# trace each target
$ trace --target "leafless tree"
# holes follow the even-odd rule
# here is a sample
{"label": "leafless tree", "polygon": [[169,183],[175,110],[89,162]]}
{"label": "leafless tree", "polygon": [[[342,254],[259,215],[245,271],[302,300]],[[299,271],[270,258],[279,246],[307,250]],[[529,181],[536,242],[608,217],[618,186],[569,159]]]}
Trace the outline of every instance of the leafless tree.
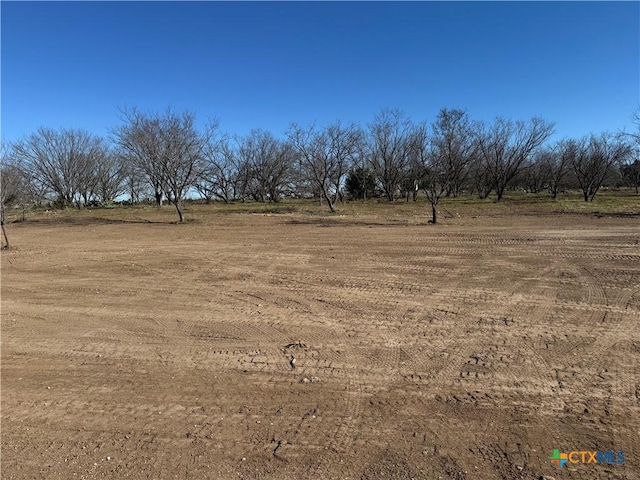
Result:
{"label": "leafless tree", "polygon": [[634,113],[632,117],[632,121],[635,126],[635,130],[629,133],[624,133],[621,135],[628,137],[631,141],[631,142],[636,144],[636,145],[640,146],[640,107]]}
{"label": "leafless tree", "polygon": [[117,157],[120,164],[122,165],[124,178],[123,193],[127,193],[129,196],[129,201],[131,204],[135,204],[147,198],[151,195],[150,186],[142,172],[126,161],[124,157],[118,154]]}
{"label": "leafless tree", "polygon": [[638,194],[640,185],[640,108],[634,113],[633,122],[636,127],[636,131],[626,134],[622,134],[629,139],[630,143],[631,153],[626,162],[622,165],[620,173],[626,182],[631,186],[635,188],[635,193]]}
{"label": "leafless tree", "polygon": [[112,154],[108,145],[102,138],[97,138],[93,147],[83,158],[79,165],[78,172],[78,197],[76,201],[79,207],[81,202],[85,206],[93,203],[97,203],[102,204],[114,200],[122,191],[123,172],[121,160]]}
{"label": "leafless tree", "polygon": [[360,150],[359,146],[362,136],[360,130],[354,125],[342,126],[339,121],[321,130],[317,130],[314,126],[303,128],[295,124],[290,129],[288,133],[289,142],[293,147],[301,162],[302,168],[302,175],[310,181],[326,201],[331,211],[336,212],[335,205],[341,193],[346,175],[354,159]]}
{"label": "leafless tree", "polygon": [[478,154],[471,163],[470,168],[470,172],[473,183],[472,182],[473,189],[477,194],[480,199],[486,199],[495,187],[493,175],[489,167],[482,157]]}
{"label": "leafless tree", "polygon": [[369,124],[369,152],[368,156],[371,167],[375,173],[385,195],[389,201],[394,201],[403,181],[406,177],[410,151],[410,137],[413,126],[409,118],[401,111],[397,109],[382,109],[375,117],[373,122]]}
{"label": "leafless tree", "polygon": [[91,166],[96,161],[100,160],[103,149],[103,140],[82,130],[64,130],[56,131],[41,127],[37,132],[14,144],[12,155],[15,160],[22,164],[28,176],[33,179],[34,183],[53,193],[61,205],[66,206],[70,205],[77,201],[80,206],[80,195],[85,192],[86,185],[91,182]]}
{"label": "leafless tree", "polygon": [[636,150],[634,155],[630,157],[629,161],[621,166],[621,174],[623,178],[628,184],[630,186],[635,188],[635,193],[638,194],[640,185],[640,156]]}
{"label": "leafless tree", "polygon": [[153,190],[156,204],[161,209],[166,189],[163,147],[162,120],[160,114],[147,115],[134,107],[120,110],[120,117],[124,124],[114,128],[114,140],[119,150],[119,155],[126,162],[131,182],[136,178],[144,177]]}
{"label": "leafless tree", "polygon": [[577,145],[575,141],[570,139],[563,139],[558,142],[550,149],[545,151],[546,153],[540,160],[542,161],[548,176],[548,183],[549,191],[553,199],[556,199],[562,187],[569,172],[570,160],[577,154]]}
{"label": "leafless tree", "polygon": [[97,201],[102,204],[112,202],[118,197],[126,192],[126,187],[127,171],[126,166],[120,157],[110,150],[107,150],[101,160],[96,166],[94,173],[96,181],[95,182],[94,193]]}
{"label": "leafless tree", "polygon": [[490,125],[481,125],[477,139],[480,156],[490,175],[497,194],[497,201],[502,201],[505,190],[516,176],[525,166],[530,155],[548,139],[553,132],[553,124],[540,118],[535,117],[527,122],[521,121],[513,121],[499,117]]}
{"label": "leafless tree", "polygon": [[466,175],[465,171],[474,153],[474,145],[464,112],[442,110],[433,124],[431,136],[428,135],[426,125],[416,128],[412,137],[412,150],[424,166],[421,178],[422,187],[432,207],[432,216],[431,223],[437,223],[437,208],[442,196],[452,189],[454,183],[457,195],[462,181]]}
{"label": "leafless tree", "polygon": [[423,179],[425,172],[424,164],[418,155],[414,155],[411,150],[408,159],[405,174],[400,184],[400,190],[402,195],[408,203],[411,198],[415,202],[417,199],[419,190],[423,187]]}
{"label": "leafless tree", "polygon": [[450,181],[450,172],[446,167],[445,156],[433,138],[429,136],[427,125],[423,123],[416,126],[413,130],[410,136],[410,164],[415,165],[416,170],[414,184],[415,191],[420,188],[424,191],[430,203],[432,210],[432,218],[430,222],[434,224],[437,223],[437,209],[440,199],[447,189]]}
{"label": "leafless tree", "polygon": [[576,142],[576,153],[570,157],[570,163],[583,194],[585,202],[592,201],[613,167],[624,161],[632,152],[631,146],[619,136],[604,133],[599,135],[592,135],[583,138]]}
{"label": "leafless tree", "polygon": [[5,225],[6,221],[6,207],[13,206],[21,207],[23,220],[24,220],[26,210],[33,199],[33,192],[28,182],[24,171],[19,164],[13,163],[13,159],[9,158],[9,155],[3,146],[3,150],[0,166],[0,227],[4,241],[3,249],[9,249],[10,245],[6,231]]}
{"label": "leafless tree", "polygon": [[165,147],[163,164],[164,168],[164,176],[167,195],[176,208],[180,223],[184,221],[182,202],[188,190],[193,186],[203,167],[203,151],[208,139],[214,136],[218,126],[216,121],[208,126],[205,134],[200,134],[195,127],[195,115],[186,112],[181,115],[169,114],[165,115],[163,124],[164,142]]}
{"label": "leafless tree", "polygon": [[204,163],[203,168],[195,183],[195,187],[207,203],[215,199],[228,203],[242,198],[245,182],[239,167],[238,156],[228,139],[216,137],[208,142],[204,151]]}
{"label": "leafless tree", "polygon": [[465,110],[442,108],[432,126],[432,141],[436,153],[440,158],[441,166],[446,170],[447,184],[447,195],[458,196],[469,175],[469,165],[476,156],[477,144],[474,134],[474,126]]}
{"label": "leafless tree", "polygon": [[533,193],[539,193],[550,184],[551,168],[554,162],[555,158],[554,152],[549,148],[545,148],[537,151],[526,163],[520,174],[514,179],[514,183],[519,184],[528,192]]}
{"label": "leafless tree", "polygon": [[238,157],[240,174],[246,181],[246,191],[254,200],[262,202],[270,201],[275,202],[279,201],[282,195],[291,188],[292,169],[294,161],[294,151],[291,145],[277,139],[269,132],[262,130],[253,130],[250,135],[237,139],[238,145]]}
{"label": "leafless tree", "polygon": [[123,155],[134,169],[143,172],[155,192],[157,205],[161,207],[163,195],[175,206],[180,222],[184,222],[184,216],[182,203],[189,189],[193,186],[203,167],[204,149],[210,138],[216,135],[217,122],[212,122],[203,133],[199,133],[195,126],[195,115],[189,112],[178,114],[169,109],[163,114],[145,114],[134,108],[122,111],[124,124],[115,130],[115,139]]}
{"label": "leafless tree", "polygon": [[5,210],[7,205],[13,200],[13,196],[16,195],[13,185],[12,172],[4,164],[0,168],[0,226],[4,240],[3,249],[9,249],[10,245],[6,231],[5,224]]}

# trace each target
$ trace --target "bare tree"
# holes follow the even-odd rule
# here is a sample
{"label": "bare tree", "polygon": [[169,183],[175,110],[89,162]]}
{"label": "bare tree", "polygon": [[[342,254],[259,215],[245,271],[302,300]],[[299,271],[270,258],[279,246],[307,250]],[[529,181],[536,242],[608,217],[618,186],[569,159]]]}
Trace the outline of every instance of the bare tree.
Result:
{"label": "bare tree", "polygon": [[622,135],[627,137],[634,143],[640,147],[640,107],[634,113],[632,117],[632,121],[636,127],[635,131],[628,133],[622,133]]}
{"label": "bare tree", "polygon": [[129,196],[129,201],[131,204],[135,204],[148,197],[151,193],[149,189],[150,185],[145,179],[144,174],[138,169],[126,161],[124,156],[117,154],[118,161],[122,166],[124,178],[123,193],[127,193]]}
{"label": "bare tree", "polygon": [[27,174],[44,189],[53,193],[62,206],[68,206],[77,201],[79,207],[81,194],[85,193],[86,185],[90,182],[92,162],[96,161],[100,158],[103,146],[103,140],[82,130],[64,130],[56,131],[41,127],[37,132],[13,145],[12,157],[22,164]]}
{"label": "bare tree", "polygon": [[78,207],[82,204],[86,206],[92,203],[104,203],[113,200],[116,196],[120,194],[120,185],[122,181],[120,174],[120,161],[111,154],[109,147],[102,138],[97,138],[92,148],[85,153],[78,165],[78,183],[77,181],[78,194],[76,200]]}
{"label": "bare tree", "polygon": [[505,190],[516,176],[524,167],[529,156],[548,139],[553,132],[553,124],[535,116],[529,122],[519,121],[512,121],[499,116],[491,126],[482,125],[477,138],[479,150],[482,160],[491,176],[497,195],[497,201],[502,201]]}
{"label": "bare tree", "polygon": [[359,146],[362,136],[360,131],[355,125],[343,126],[338,121],[322,130],[318,130],[313,126],[303,128],[293,124],[288,134],[289,141],[302,162],[302,173],[315,187],[326,201],[331,211],[336,212],[335,205],[341,193],[346,175],[353,160],[360,150]]}
{"label": "bare tree", "polygon": [[549,191],[553,199],[557,198],[558,194],[562,187],[569,170],[570,160],[577,154],[577,143],[573,140],[565,139],[558,142],[550,149],[545,151],[546,153],[540,160],[542,161],[548,176],[548,185]]}
{"label": "bare tree", "polygon": [[467,127],[468,123],[462,111],[454,111],[442,110],[432,125],[432,135],[428,135],[426,125],[416,128],[412,138],[412,150],[424,167],[421,179],[421,186],[431,204],[432,212],[431,224],[437,223],[437,208],[442,196],[452,189],[452,185],[457,184],[454,188],[458,189],[466,173],[464,171],[469,163],[474,152],[474,146],[470,131]]}
{"label": "bare tree", "polygon": [[95,168],[95,182],[94,193],[97,201],[103,204],[112,202],[126,191],[127,168],[121,158],[112,151],[106,151],[100,162],[98,162]]}
{"label": "bare tree", "polygon": [[620,137],[604,133],[599,135],[592,134],[588,137],[584,137],[578,141],[575,154],[570,157],[571,165],[583,194],[585,202],[592,201],[614,166],[619,164],[629,157],[632,150],[629,144]]}
{"label": "bare tree", "polygon": [[404,113],[397,109],[382,109],[375,117],[373,122],[369,126],[369,160],[371,167],[374,171],[385,195],[389,201],[394,201],[397,193],[406,175],[410,150],[410,137],[412,129],[412,123]]}
{"label": "bare tree", "polygon": [[550,184],[551,168],[555,159],[554,153],[549,147],[538,151],[528,160],[519,177],[520,183],[528,192],[533,193],[539,193]]}
{"label": "bare tree", "polygon": [[469,166],[476,153],[476,144],[473,134],[472,125],[466,113],[461,110],[452,110],[442,109],[433,123],[431,136],[429,136],[426,125],[419,125],[413,129],[410,139],[411,164],[421,165],[421,169],[415,175],[415,187],[423,189],[432,207],[432,216],[431,223],[437,223],[437,208],[442,196],[448,194],[458,195],[469,173]]}
{"label": "bare tree", "polygon": [[166,114],[163,123],[164,150],[163,154],[164,180],[167,195],[176,208],[180,223],[184,221],[182,202],[187,192],[194,184],[202,169],[203,151],[208,139],[214,137],[218,126],[217,122],[210,124],[205,134],[201,135],[195,128],[195,115],[186,112],[181,115],[177,115],[170,113]]}
{"label": "bare tree", "polygon": [[13,205],[22,207],[22,215],[24,220],[26,209],[32,199],[32,191],[28,183],[24,172],[20,166],[12,161],[4,151],[0,165],[0,227],[4,241],[3,249],[9,249],[10,245],[5,226],[6,220],[6,208]]}
{"label": "bare tree", "polygon": [[640,185],[640,157],[637,152],[634,157],[631,157],[629,162],[625,163],[621,168],[621,175],[630,186],[635,188],[635,193],[638,194]]}
{"label": "bare tree", "polygon": [[442,163],[442,167],[447,171],[446,175],[448,180],[447,195],[458,196],[469,175],[469,166],[476,154],[477,144],[474,134],[474,126],[464,110],[442,108],[432,126],[432,132],[434,148]]}
{"label": "bare tree", "polygon": [[236,139],[239,145],[238,149],[239,171],[246,181],[246,191],[254,200],[262,202],[270,201],[277,202],[290,186],[294,156],[293,148],[285,142],[276,139],[271,133],[261,130],[253,130],[250,135]]}
{"label": "bare tree", "polygon": [[136,109],[122,111],[125,124],[115,130],[115,137],[123,155],[134,169],[143,172],[154,190],[157,204],[161,207],[163,195],[175,206],[180,222],[184,222],[184,216],[182,203],[189,189],[193,186],[203,167],[203,153],[208,140],[214,136],[217,130],[217,122],[211,123],[202,135],[195,129],[195,115],[189,112],[178,114],[169,109],[163,114],[144,114]]}
{"label": "bare tree", "polygon": [[163,137],[162,133],[161,116],[157,114],[149,115],[144,114],[134,107],[129,109],[122,109],[119,113],[124,124],[114,129],[114,139],[121,157],[126,162],[131,182],[136,178],[144,177],[153,190],[157,207],[162,208],[166,184],[164,176],[165,172],[164,159],[162,152]]}
{"label": "bare tree", "polygon": [[446,157],[446,152],[440,148],[444,146],[438,143],[438,138],[434,137],[429,137],[427,124],[420,124],[415,127],[410,137],[410,155],[412,159],[411,163],[415,165],[419,165],[419,173],[416,174],[415,189],[422,188],[430,203],[432,211],[432,218],[430,222],[434,224],[437,223],[437,209],[440,199],[448,189],[451,179],[451,171],[447,168]]}
{"label": "bare tree", "polygon": [[231,149],[226,138],[212,138],[205,146],[203,150],[203,166],[198,176],[195,181],[194,185],[202,197],[209,203],[215,199],[221,200],[227,203],[235,199],[234,179],[237,178],[237,170],[233,151]]}
{"label": "bare tree", "polygon": [[195,187],[207,203],[215,199],[227,203],[238,200],[243,200],[247,193],[248,186],[250,182],[250,170],[247,165],[242,165],[236,148],[233,147],[227,136],[220,138],[215,138],[206,144],[204,152],[204,166],[195,183]]}
{"label": "bare tree", "polygon": [[629,155],[628,160],[621,168],[621,174],[625,181],[631,186],[635,188],[635,193],[638,194],[640,185],[640,108],[633,114],[633,122],[636,126],[636,132],[625,134],[622,135],[628,137],[631,143],[631,155]]}
{"label": "bare tree", "polygon": [[423,186],[423,179],[425,171],[424,163],[422,162],[420,157],[416,155],[410,150],[407,162],[405,175],[400,184],[401,195],[405,198],[408,203],[411,198],[415,202],[417,201],[418,193]]}
{"label": "bare tree", "polygon": [[491,171],[487,163],[483,161],[482,157],[478,155],[475,157],[470,166],[471,177],[473,178],[473,189],[478,195],[479,199],[486,199],[495,187],[493,176]]}
{"label": "bare tree", "polygon": [[419,190],[429,188],[427,176],[427,171],[431,153],[430,148],[430,139],[428,135],[428,125],[423,122],[418,124],[413,125],[407,139],[408,151],[407,161],[405,169],[405,174],[400,185],[401,190],[408,203],[411,197],[415,203]]}

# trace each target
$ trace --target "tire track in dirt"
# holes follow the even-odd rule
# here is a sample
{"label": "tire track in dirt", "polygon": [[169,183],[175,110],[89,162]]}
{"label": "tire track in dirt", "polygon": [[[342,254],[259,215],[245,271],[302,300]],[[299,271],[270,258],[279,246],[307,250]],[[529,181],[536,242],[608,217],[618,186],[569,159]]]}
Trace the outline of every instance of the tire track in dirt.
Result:
{"label": "tire track in dirt", "polygon": [[[284,357],[290,355],[293,351],[283,352],[284,345],[300,342],[306,346],[295,353],[296,361],[296,371],[302,373],[309,373],[319,369],[326,375],[341,369],[345,359],[344,335],[324,319],[335,317],[338,311],[342,315],[347,307],[334,306],[332,302],[324,302],[314,298],[317,292],[306,290],[295,289],[299,294],[289,292],[277,294],[268,298],[256,297],[265,303],[258,307],[265,312],[265,317],[282,318],[282,311],[286,312],[288,317],[292,316],[297,319],[286,326],[279,321],[277,326],[272,324],[277,334],[273,335],[266,331],[264,324],[254,326],[256,333],[252,335],[244,335],[263,339],[263,343],[267,343],[276,349],[280,356]],[[302,311],[298,310],[297,305],[301,305]]]}
{"label": "tire track in dirt", "polygon": [[[349,334],[349,326],[341,324],[338,319],[359,313],[352,299],[353,294],[359,298],[363,295],[374,296],[379,292],[381,285],[373,284],[368,277],[357,275],[338,276],[334,273],[326,274],[315,272],[280,272],[273,281],[281,290],[268,300],[278,307],[293,314],[299,313],[297,305],[302,305],[304,316],[297,338],[305,347],[294,348],[297,361],[295,371],[297,376],[318,376],[321,384],[338,382],[345,388],[339,392],[343,402],[335,411],[323,411],[322,416],[332,427],[314,440],[313,454],[306,454],[297,471],[300,478],[327,478],[328,473],[352,442],[358,431],[358,426],[362,420],[362,379],[371,377],[372,368],[366,361],[371,346],[361,343],[362,332],[354,331]],[[382,287],[397,293],[407,289],[397,282],[385,282]],[[380,307],[376,301],[372,306],[374,314],[361,312],[365,324],[374,318]],[[392,359],[383,360],[384,365],[398,363]],[[297,443],[301,440],[294,436],[289,442]],[[314,327],[313,322],[319,321],[322,327]]]}
{"label": "tire track in dirt", "polygon": [[[602,322],[607,316],[607,302],[606,295],[602,286],[588,271],[572,265],[564,264],[561,271],[573,276],[576,280],[570,284],[581,287],[582,293],[580,298],[575,302],[568,303],[564,300],[562,305],[564,309],[568,308],[572,315],[580,315],[576,320],[566,322],[562,325],[552,325],[551,337],[547,336],[539,336],[535,350],[539,353],[546,363],[553,368],[566,364],[567,359],[580,353],[580,359],[587,364],[591,361],[584,356],[600,356],[607,343],[597,343],[594,335],[603,330]],[[560,287],[566,288],[567,284],[561,281]],[[589,345],[589,353],[582,351]],[[581,316],[582,311],[587,313],[586,317]]]}
{"label": "tire track in dirt", "polygon": [[552,248],[536,251],[529,251],[528,253],[543,257],[551,256],[555,258],[560,258],[570,260],[581,260],[585,259],[601,261],[637,262],[640,257],[638,254],[613,254],[598,252],[589,253],[589,251],[583,252],[569,252],[564,249],[557,249]]}
{"label": "tire track in dirt", "polygon": [[589,349],[585,354],[585,362],[581,366],[591,369],[601,368],[602,360],[607,358],[606,352],[612,349],[618,339],[626,336],[637,327],[637,322],[632,321],[632,315],[626,315],[625,309],[636,292],[626,289],[619,290],[615,293],[610,293],[608,298],[607,291],[592,272],[583,267],[589,280],[589,290],[586,303],[595,304],[597,308],[593,311],[585,323],[586,327],[595,338]]}
{"label": "tire track in dirt", "polygon": [[285,288],[301,291],[314,291],[317,293],[325,289],[340,290],[345,290],[362,294],[368,294],[374,296],[381,295],[380,290],[395,294],[402,294],[413,295],[427,292],[431,289],[427,284],[414,282],[402,279],[396,280],[387,279],[379,280],[373,280],[369,277],[360,275],[353,275],[337,276],[334,274],[320,274],[315,272],[311,274],[293,273],[286,276],[282,275],[275,282]]}
{"label": "tire track in dirt", "polygon": [[628,457],[627,462],[635,466],[640,458],[640,341],[637,337],[633,340],[629,339],[623,340],[613,346],[608,355],[615,356],[619,359],[613,372],[612,385],[612,407],[617,414],[626,419],[623,424],[611,429],[615,447],[625,450]]}
{"label": "tire track in dirt", "polygon": [[[473,334],[466,336],[463,340],[459,340],[450,353],[455,361],[446,360],[437,377],[465,379],[472,375],[476,378],[490,376],[503,375],[517,383],[519,378],[508,365],[508,361],[514,359],[518,352],[512,350],[519,348],[522,344],[509,340],[516,335],[509,331],[513,324],[516,329],[522,323],[527,304],[523,302],[517,302],[513,305],[513,297],[522,298],[521,291],[529,291],[532,284],[537,284],[558,270],[557,264],[549,264],[534,278],[521,278],[517,281],[507,284],[504,293],[498,293],[500,300],[490,307],[489,314],[493,318],[488,320],[490,327],[493,331],[491,339],[478,343]],[[551,310],[551,302],[541,302],[536,308],[534,317],[526,319],[526,323],[536,325],[540,323],[542,318]],[[547,383],[549,378],[548,366],[540,370],[526,373],[536,375],[538,382]],[[476,334],[481,335],[485,329],[482,325],[474,327]],[[492,358],[491,362],[485,361],[483,357]],[[500,306],[505,303],[503,299],[508,299],[505,307]],[[501,355],[497,355],[497,363],[494,356],[501,351]],[[470,365],[480,366],[469,369]],[[502,345],[498,342],[498,338],[502,340]],[[540,366],[544,365],[543,361],[539,362]],[[446,347],[451,350],[451,345]]]}
{"label": "tire track in dirt", "polygon": [[363,388],[356,378],[347,378],[345,386],[344,399],[342,414],[336,416],[337,427],[330,436],[327,442],[320,451],[305,460],[302,464],[307,465],[301,475],[297,475],[296,478],[328,478],[332,466],[338,465],[342,456],[352,444],[362,422],[364,408],[363,403]]}

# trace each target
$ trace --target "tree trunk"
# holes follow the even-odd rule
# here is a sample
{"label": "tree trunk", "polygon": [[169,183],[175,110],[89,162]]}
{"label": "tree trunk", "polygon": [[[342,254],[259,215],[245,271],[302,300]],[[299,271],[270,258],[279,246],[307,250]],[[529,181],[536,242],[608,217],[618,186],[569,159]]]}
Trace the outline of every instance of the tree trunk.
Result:
{"label": "tree trunk", "polygon": [[437,222],[437,204],[432,203],[432,219],[431,223],[434,224],[438,223]]}
{"label": "tree trunk", "polygon": [[5,216],[4,201],[0,206],[0,227],[2,231],[3,237],[4,235],[5,245],[1,248],[8,250],[10,247],[9,241],[6,233],[5,226]]}
{"label": "tree trunk", "polygon": [[[323,189],[322,192],[323,195],[325,199],[326,200],[331,212],[333,213],[336,211],[334,203],[336,202],[334,200],[333,202],[327,191]],[[320,200],[322,200],[322,197],[320,197]]]}
{"label": "tree trunk", "polygon": [[584,189],[583,191],[584,201],[587,202],[589,201],[589,194],[587,189]]}
{"label": "tree trunk", "polygon": [[486,199],[490,193],[491,193],[492,189],[483,186],[478,188],[478,195],[479,199]]}
{"label": "tree trunk", "polygon": [[394,201],[394,197],[393,193],[386,189],[386,195],[389,202],[393,202]]}
{"label": "tree trunk", "polygon": [[158,208],[162,208],[163,198],[162,200],[163,195],[162,192],[160,192],[156,191],[155,194],[156,205]]}
{"label": "tree trunk", "polygon": [[10,247],[9,241],[7,236],[5,228],[4,222],[3,220],[0,224],[2,231],[3,236],[5,241],[5,245],[1,248],[8,250]]}
{"label": "tree trunk", "polygon": [[181,202],[179,201],[175,201],[174,204],[176,208],[179,218],[179,222],[182,223],[184,222],[184,217],[182,209]]}

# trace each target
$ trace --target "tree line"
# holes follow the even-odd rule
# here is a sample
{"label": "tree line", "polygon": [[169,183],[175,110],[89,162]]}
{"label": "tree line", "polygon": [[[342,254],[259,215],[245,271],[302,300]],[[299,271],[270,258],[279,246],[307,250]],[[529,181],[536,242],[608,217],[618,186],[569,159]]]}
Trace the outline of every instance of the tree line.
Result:
{"label": "tree line", "polygon": [[432,223],[437,222],[437,207],[442,197],[472,194],[485,198],[494,193],[500,202],[508,189],[520,188],[532,192],[548,191],[554,199],[566,188],[580,188],[586,201],[592,201],[600,188],[607,184],[626,184],[638,190],[640,182],[640,135],[601,133],[550,142],[555,124],[539,117],[515,121],[500,116],[491,122],[473,121],[465,110],[443,108],[432,122],[415,122],[399,109],[383,109],[365,126],[337,121],[324,126],[292,124],[281,139],[259,128],[244,136],[223,134],[215,120],[198,129],[193,112],[144,112],[135,107],[120,110],[119,123],[106,139],[82,130],[41,128],[17,142],[3,146],[0,196],[3,222],[6,206],[49,203],[54,206],[78,208],[101,205],[125,198],[132,204],[152,199],[159,208],[166,202],[174,206],[180,221],[184,221],[183,202],[197,195],[206,201],[234,202],[238,201],[277,202],[286,197],[315,198],[333,211],[346,198],[363,199],[380,196],[390,201],[415,201],[420,191],[426,195],[432,207]]}

